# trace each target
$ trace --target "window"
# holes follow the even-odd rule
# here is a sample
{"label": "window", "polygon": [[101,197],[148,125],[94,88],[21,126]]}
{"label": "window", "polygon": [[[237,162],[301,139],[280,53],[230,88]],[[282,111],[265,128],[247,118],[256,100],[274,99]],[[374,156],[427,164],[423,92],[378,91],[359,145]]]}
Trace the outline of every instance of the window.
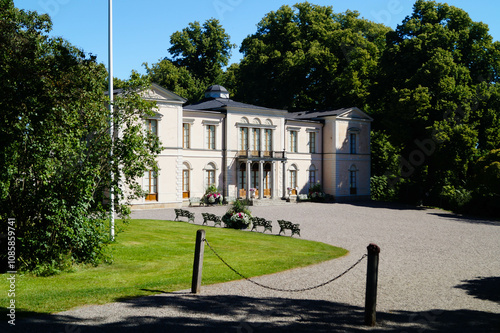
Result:
{"label": "window", "polygon": [[189,170],[184,169],[182,173],[183,194],[183,198],[189,198],[190,196],[190,174]]}
{"label": "window", "polygon": [[294,195],[296,195],[297,179],[297,171],[295,170],[290,170],[289,173],[289,186],[291,190],[291,194]]}
{"label": "window", "polygon": [[146,123],[148,131],[150,131],[153,135],[158,136],[158,120],[154,119],[147,119],[147,121]]}
{"label": "window", "polygon": [[257,151],[261,150],[260,149],[260,129],[256,128],[252,129],[252,150]]}
{"label": "window", "polygon": [[246,189],[247,186],[246,181],[246,163],[241,163],[240,166],[238,180],[238,187],[241,189]]}
{"label": "window", "polygon": [[[251,171],[251,180],[250,184],[251,188],[255,188],[255,189],[259,188],[259,165],[258,163],[254,163],[252,166]],[[256,194],[257,196],[257,193]]]}
{"label": "window", "polygon": [[350,133],[349,137],[350,145],[350,153],[352,154],[356,154],[357,152],[357,134],[355,133]]}
{"label": "window", "polygon": [[157,182],[157,177],[156,172],[155,172],[151,170],[145,172],[143,187],[143,189],[146,193],[146,198],[144,198],[148,201],[157,201],[158,199]]}
{"label": "window", "polygon": [[288,193],[292,195],[296,195],[297,193],[297,185],[298,183],[297,178],[299,169],[298,169],[296,164],[291,164],[288,170],[287,188],[288,192]]}
{"label": "window", "polygon": [[264,141],[264,150],[267,152],[271,152],[272,150],[272,131],[271,129],[267,129],[265,130]]}
{"label": "window", "polygon": [[183,148],[187,148],[186,149],[190,148],[190,124],[188,123],[184,123],[183,126]]}
{"label": "window", "polygon": [[214,163],[210,162],[211,163],[208,163],[204,169],[205,171],[205,183],[204,183],[206,188],[210,187],[212,185],[216,185],[216,177],[215,179],[216,173],[216,167]]}
{"label": "window", "polygon": [[207,188],[211,186],[211,185],[215,185],[215,170],[206,170],[206,186]]}
{"label": "window", "polygon": [[216,149],[215,142],[215,125],[207,125],[206,128],[206,136],[207,148],[210,149]]}
{"label": "window", "polygon": [[312,166],[309,171],[309,188],[312,188],[316,183],[316,169]]}
{"label": "window", "polygon": [[247,127],[243,127],[241,128],[240,129],[240,150],[245,150],[245,151],[249,148],[248,145],[248,129]]}
{"label": "window", "polygon": [[316,133],[314,132],[310,132],[309,135],[309,153],[316,153]]}
{"label": "window", "polygon": [[350,194],[357,194],[357,172],[356,165],[355,167],[354,165],[350,167],[349,171],[350,177],[349,175],[350,190]]}
{"label": "window", "polygon": [[297,136],[298,132],[296,131],[291,131],[289,132],[290,134],[290,152],[297,152]]}

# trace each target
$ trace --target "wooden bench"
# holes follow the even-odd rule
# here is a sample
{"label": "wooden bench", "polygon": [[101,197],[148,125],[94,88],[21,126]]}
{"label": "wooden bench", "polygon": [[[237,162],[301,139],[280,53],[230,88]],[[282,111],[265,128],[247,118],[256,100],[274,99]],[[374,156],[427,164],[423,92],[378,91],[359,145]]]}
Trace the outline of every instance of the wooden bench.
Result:
{"label": "wooden bench", "polygon": [[222,226],[221,223],[221,217],[214,215],[216,214],[206,213],[202,213],[203,219],[204,219],[203,224],[204,225],[208,225],[208,221],[213,221],[215,226],[217,225]]}
{"label": "wooden bench", "polygon": [[176,216],[175,221],[179,221],[179,217],[186,217],[188,218],[188,222],[191,222],[191,220],[194,224],[195,214],[186,210],[180,209],[174,209]]}
{"label": "wooden bench", "polygon": [[252,223],[252,227],[251,231],[255,230],[253,229],[257,230],[257,227],[260,226],[264,227],[263,233],[264,232],[268,229],[271,233],[272,231],[272,222],[263,218],[256,217],[252,217],[251,219]]}
{"label": "wooden bench", "polygon": [[299,224],[295,224],[291,222],[283,220],[278,220],[278,224],[280,225],[280,230],[279,234],[281,234],[282,231],[285,234],[286,229],[291,231],[291,236],[295,235],[293,234],[298,234],[300,237],[300,231]]}
{"label": "wooden bench", "polygon": [[189,198],[189,204],[190,208],[193,204],[198,204],[199,206],[203,206],[204,204],[201,200],[201,198],[197,197],[191,197],[193,198]]}

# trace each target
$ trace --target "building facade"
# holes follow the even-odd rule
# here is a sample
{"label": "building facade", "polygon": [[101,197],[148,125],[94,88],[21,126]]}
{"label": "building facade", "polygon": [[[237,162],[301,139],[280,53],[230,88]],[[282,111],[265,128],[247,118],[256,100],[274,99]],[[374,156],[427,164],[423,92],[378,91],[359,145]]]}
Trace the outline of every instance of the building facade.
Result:
{"label": "building facade", "polygon": [[202,101],[183,107],[184,99],[154,84],[144,97],[157,103],[156,115],[146,120],[146,126],[158,135],[163,147],[162,153],[158,157],[159,173],[147,172],[141,181],[143,188],[148,194],[143,198],[132,202],[134,209],[187,206],[190,198],[201,198],[209,186],[215,185],[229,201],[238,198],[248,198],[252,193],[257,200],[276,200],[308,193],[310,187],[319,182],[324,192],[333,195],[337,202],[370,197],[370,127],[372,118],[357,108],[350,108],[320,112],[307,112],[291,113],[285,110],[277,110],[233,101],[225,88],[217,85],[208,88]]}

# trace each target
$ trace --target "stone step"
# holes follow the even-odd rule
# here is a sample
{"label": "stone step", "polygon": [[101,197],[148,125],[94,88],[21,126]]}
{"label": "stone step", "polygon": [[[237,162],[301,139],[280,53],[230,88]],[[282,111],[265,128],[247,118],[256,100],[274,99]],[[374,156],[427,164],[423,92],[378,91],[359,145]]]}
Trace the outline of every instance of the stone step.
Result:
{"label": "stone step", "polygon": [[285,201],[287,200],[279,199],[254,199],[253,202],[252,206],[266,206],[285,205],[289,205],[294,204],[297,202],[295,200],[291,200],[290,202]]}

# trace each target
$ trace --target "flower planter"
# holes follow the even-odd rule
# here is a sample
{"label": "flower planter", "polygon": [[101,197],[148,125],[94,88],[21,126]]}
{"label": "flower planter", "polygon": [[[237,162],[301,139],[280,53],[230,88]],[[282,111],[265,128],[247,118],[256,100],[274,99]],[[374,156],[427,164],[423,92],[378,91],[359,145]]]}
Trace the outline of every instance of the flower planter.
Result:
{"label": "flower planter", "polygon": [[236,229],[245,229],[249,228],[251,223],[250,216],[244,213],[226,213],[222,218],[223,221],[226,227]]}

